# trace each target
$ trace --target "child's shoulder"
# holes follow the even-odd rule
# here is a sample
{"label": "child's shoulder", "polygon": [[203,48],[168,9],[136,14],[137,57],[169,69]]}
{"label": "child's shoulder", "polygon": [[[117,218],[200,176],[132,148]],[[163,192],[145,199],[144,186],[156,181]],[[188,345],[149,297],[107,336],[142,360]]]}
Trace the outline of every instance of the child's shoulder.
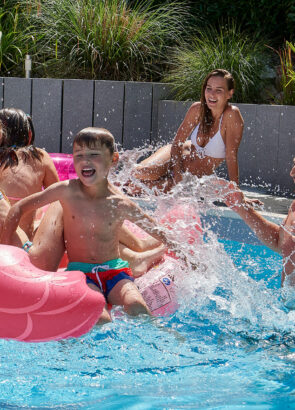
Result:
{"label": "child's shoulder", "polygon": [[48,152],[44,149],[37,147],[35,147],[35,148],[37,152],[40,156],[42,160],[42,162],[53,162]]}

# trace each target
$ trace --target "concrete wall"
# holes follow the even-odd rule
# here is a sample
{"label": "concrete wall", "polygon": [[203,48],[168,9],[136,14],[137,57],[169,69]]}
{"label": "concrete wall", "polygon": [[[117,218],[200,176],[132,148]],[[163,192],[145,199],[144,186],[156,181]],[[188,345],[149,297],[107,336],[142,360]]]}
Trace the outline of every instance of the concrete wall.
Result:
{"label": "concrete wall", "polygon": [[145,143],[151,144],[158,134],[157,125],[158,105],[159,99],[169,98],[170,91],[167,85],[155,83],[78,80],[7,78],[6,78],[0,78],[0,108],[9,107],[20,108],[31,115],[34,123],[36,134],[36,144],[50,152],[71,152],[73,138],[78,131],[87,126],[97,126],[109,129],[113,134],[117,142],[127,149],[141,146]]}
{"label": "concrete wall", "polygon": [[[87,126],[98,126],[108,128],[114,135],[117,142],[127,149],[141,146],[147,143],[160,144],[171,142],[191,102],[178,102],[170,100],[171,90],[167,84],[128,82],[79,80],[6,78],[0,80],[0,108],[7,107],[21,108],[32,116],[36,132],[36,144],[50,152],[71,152],[73,138],[77,131]],[[238,104],[245,121],[244,135],[239,151],[240,178],[242,183],[270,184],[273,191],[290,193],[294,191],[289,173],[295,153],[295,106],[279,106]],[[226,171],[226,166],[221,166],[219,172],[222,176]]]}

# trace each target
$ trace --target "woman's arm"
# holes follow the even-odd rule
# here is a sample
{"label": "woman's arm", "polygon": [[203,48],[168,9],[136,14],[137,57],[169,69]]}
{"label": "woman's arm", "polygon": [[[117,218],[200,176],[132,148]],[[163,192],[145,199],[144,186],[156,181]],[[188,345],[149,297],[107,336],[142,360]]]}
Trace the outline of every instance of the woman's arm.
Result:
{"label": "woman's arm", "polygon": [[239,182],[238,151],[239,147],[242,138],[244,123],[243,119],[238,108],[233,106],[232,109],[225,114],[226,116],[224,119],[226,122],[225,138],[226,152],[226,162],[230,181],[235,182],[238,186]]}
{"label": "woman's arm", "polygon": [[200,107],[200,103],[198,102],[192,104],[178,130],[172,143],[171,152],[171,159],[170,161],[174,179],[175,183],[181,182],[182,178],[182,165],[183,149],[183,145],[192,132],[196,124],[199,114]]}

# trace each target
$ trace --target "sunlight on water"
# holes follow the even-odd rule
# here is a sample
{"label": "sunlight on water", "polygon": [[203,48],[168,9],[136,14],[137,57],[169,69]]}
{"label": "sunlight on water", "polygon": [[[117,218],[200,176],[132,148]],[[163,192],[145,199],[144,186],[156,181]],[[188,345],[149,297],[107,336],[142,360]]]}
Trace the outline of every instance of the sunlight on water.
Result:
{"label": "sunlight on water", "polygon": [[[219,241],[206,219],[206,213],[217,208],[214,203],[219,195],[209,187],[208,178],[200,179],[186,176],[184,182],[176,187],[169,197],[165,195],[156,196],[144,186],[145,199],[137,201],[164,224],[162,228],[174,245],[178,256],[185,259],[189,267],[186,271],[181,264],[174,274],[178,290],[179,308],[174,314],[167,317],[150,318],[142,317],[135,319],[126,316],[119,307],[112,310],[113,322],[102,327],[97,327],[80,339],[40,344],[28,344],[1,340],[0,391],[0,408],[26,408],[30,407],[63,408],[151,409],[164,408],[237,408],[255,406],[255,409],[282,408],[294,405],[295,320],[294,313],[285,307],[285,297],[280,288],[281,257],[266,248],[232,241]],[[143,151],[136,150],[122,155],[118,173],[112,176],[117,185],[123,186],[132,177],[131,172],[135,160],[143,155]],[[183,219],[167,224],[167,214],[179,203],[184,211]],[[202,227],[205,239],[200,236],[198,215],[202,220]]]}

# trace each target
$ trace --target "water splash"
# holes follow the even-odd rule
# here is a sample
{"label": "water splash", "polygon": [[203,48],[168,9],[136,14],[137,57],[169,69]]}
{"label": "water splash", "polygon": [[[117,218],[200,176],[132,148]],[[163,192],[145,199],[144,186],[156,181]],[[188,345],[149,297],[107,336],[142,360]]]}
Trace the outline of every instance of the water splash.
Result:
{"label": "water splash", "polygon": [[[136,162],[150,152],[150,146],[142,149],[135,149],[131,151],[124,151],[121,160],[118,171],[113,176],[117,184],[122,187],[130,181],[140,186],[143,195],[138,201],[140,205],[144,207],[160,221],[175,204],[180,204],[194,209],[196,215],[201,215],[202,227],[206,239],[201,243],[189,243],[189,239],[185,236],[185,232],[195,229],[196,221],[189,216],[174,223],[170,226],[162,228],[170,240],[174,242],[177,249],[177,256],[185,260],[188,267],[186,272],[178,272],[176,278],[181,302],[180,307],[176,315],[181,316],[187,311],[193,309],[197,315],[206,319],[215,325],[226,327],[228,332],[238,332],[269,334],[273,332],[290,332],[295,335],[294,313],[286,309],[281,289],[269,289],[265,280],[257,280],[250,277],[247,272],[237,268],[234,263],[212,230],[212,225],[206,221],[206,216],[213,212],[220,216],[220,204],[223,200],[222,189],[211,183],[213,177],[209,176],[198,178],[189,174],[184,175],[183,181],[173,188],[169,194],[162,194],[154,188],[150,188],[133,177]],[[215,223],[221,223],[217,218]],[[254,267],[255,271],[255,260],[253,260]]]}

